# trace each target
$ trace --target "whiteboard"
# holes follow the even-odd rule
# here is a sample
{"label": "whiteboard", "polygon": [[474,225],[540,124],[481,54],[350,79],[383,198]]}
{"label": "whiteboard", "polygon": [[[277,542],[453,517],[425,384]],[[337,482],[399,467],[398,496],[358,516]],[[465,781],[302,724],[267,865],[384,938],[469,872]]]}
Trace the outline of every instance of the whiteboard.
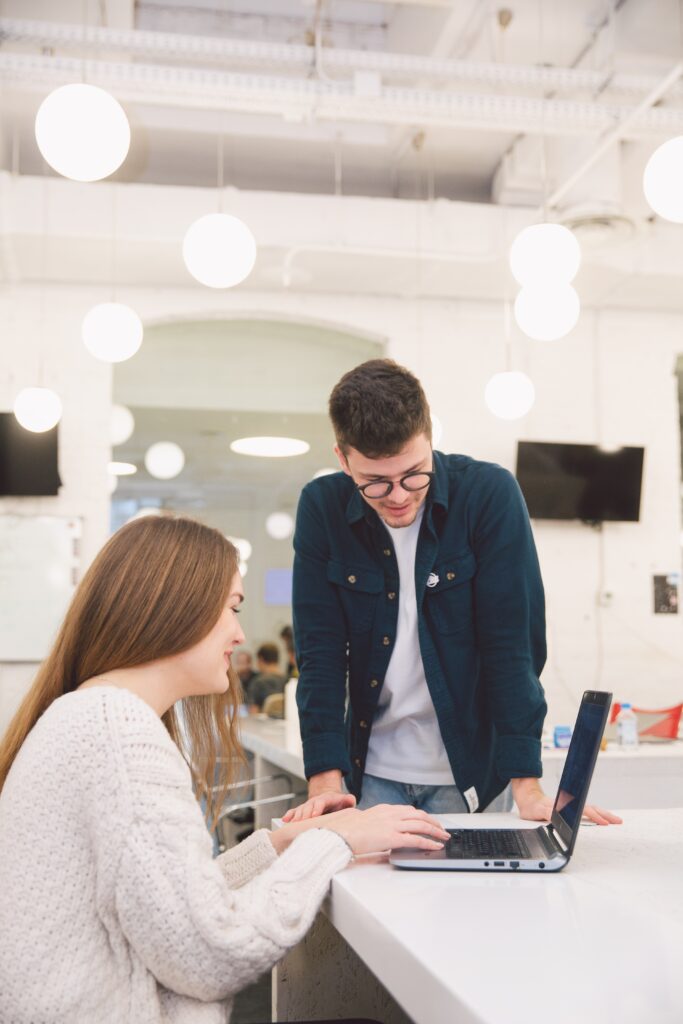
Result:
{"label": "whiteboard", "polygon": [[35,516],[2,514],[0,518],[0,661],[33,662],[41,661],[49,651],[75,590],[77,579],[82,520],[76,517]]}

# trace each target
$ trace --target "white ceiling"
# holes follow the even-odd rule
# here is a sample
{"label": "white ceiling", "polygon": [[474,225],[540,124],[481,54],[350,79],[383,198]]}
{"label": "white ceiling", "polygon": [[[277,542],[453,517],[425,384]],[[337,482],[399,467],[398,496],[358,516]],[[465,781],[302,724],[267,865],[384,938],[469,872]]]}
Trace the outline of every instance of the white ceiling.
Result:
{"label": "white ceiling", "polygon": [[[541,131],[540,104],[545,95],[547,137],[584,131],[590,122],[588,103],[605,112],[604,127],[635,106],[678,57],[678,0],[518,0],[507,5],[481,0],[422,0],[402,3],[292,0],[89,0],[85,25],[82,0],[4,0],[5,40],[0,53],[5,161],[23,173],[38,174],[44,169],[31,132],[34,114],[48,86],[82,73],[91,81],[113,74],[112,88],[121,97],[133,126],[133,147],[116,180],[205,186],[217,183],[217,138],[224,139],[224,180],[244,189],[325,192],[417,198],[433,195],[478,202],[491,200],[493,176],[504,154],[514,148],[522,124],[536,135]],[[598,74],[599,88],[540,88],[519,75],[515,85],[499,75],[507,68],[536,72],[542,67]],[[228,57],[212,54],[210,47],[229,41],[263,45],[259,56],[240,57],[233,46]],[[385,62],[398,54],[426,59],[424,74],[400,72]],[[680,88],[673,87],[650,117],[677,116],[682,107]],[[380,83],[356,82],[353,69],[384,62]],[[137,32],[118,41],[110,34],[83,47],[83,34],[101,29]],[[18,29],[16,19],[60,23],[52,33]],[[291,88],[314,90],[315,98],[303,106],[290,95]],[[216,92],[210,75],[243,75]],[[304,54],[299,63],[284,62],[277,47]],[[457,73],[438,73],[438,60],[459,62]],[[394,86],[403,88],[398,109],[386,102]],[[381,102],[357,93],[376,87],[383,89]],[[636,134],[655,135],[658,128],[642,124]],[[328,96],[341,90],[350,94],[331,105]],[[11,59],[35,61],[20,72]],[[625,92],[618,84],[617,71],[631,84]],[[484,64],[489,70],[466,80]],[[552,116],[553,101],[563,105]],[[198,85],[186,76],[200,75]]]}

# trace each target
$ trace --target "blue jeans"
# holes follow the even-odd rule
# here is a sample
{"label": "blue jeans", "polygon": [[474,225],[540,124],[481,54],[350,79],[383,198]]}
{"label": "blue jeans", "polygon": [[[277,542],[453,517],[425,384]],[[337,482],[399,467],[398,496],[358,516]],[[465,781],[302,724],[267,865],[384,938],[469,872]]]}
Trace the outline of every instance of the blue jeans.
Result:
{"label": "blue jeans", "polygon": [[[404,804],[416,807],[430,814],[468,813],[468,805],[456,785],[417,785],[398,782],[364,774],[362,784],[361,798],[357,806],[362,810],[378,804]],[[511,791],[509,786],[488,806],[487,811],[510,811],[512,807]]]}

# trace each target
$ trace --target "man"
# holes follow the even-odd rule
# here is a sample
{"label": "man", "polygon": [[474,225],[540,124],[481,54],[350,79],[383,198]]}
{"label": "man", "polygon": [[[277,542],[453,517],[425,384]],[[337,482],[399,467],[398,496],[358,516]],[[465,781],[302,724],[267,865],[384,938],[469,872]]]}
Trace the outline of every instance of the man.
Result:
{"label": "man", "polygon": [[294,645],[293,629],[290,625],[286,625],[281,630],[279,635],[284,645],[286,654],[286,673],[288,679],[298,678],[298,670],[296,660]]}
{"label": "man", "polygon": [[279,649],[275,643],[263,643],[256,652],[258,673],[250,683],[247,702],[250,714],[256,714],[262,711],[264,702],[269,695],[276,693],[283,693],[286,680],[278,671],[279,663]]}
{"label": "man", "polygon": [[252,681],[257,674],[253,667],[253,659],[250,651],[243,649],[237,651],[233,657],[233,665],[242,685],[243,703],[248,706],[249,702],[249,688]]}
{"label": "man", "polygon": [[[501,467],[462,456],[432,452],[430,411],[419,380],[392,360],[372,360],[347,373],[334,388],[329,405],[342,472],[313,481],[302,492],[297,517],[293,590],[294,626],[300,677],[296,690],[310,800],[284,817],[296,820],[355,804],[410,803],[430,813],[482,810],[510,784],[521,817],[547,821],[553,803],[541,790],[541,731],[547,708],[539,678],[546,656],[543,587],[526,508],[515,479]],[[594,820],[606,823],[615,817],[587,808]],[[347,675],[349,701],[345,719]]]}

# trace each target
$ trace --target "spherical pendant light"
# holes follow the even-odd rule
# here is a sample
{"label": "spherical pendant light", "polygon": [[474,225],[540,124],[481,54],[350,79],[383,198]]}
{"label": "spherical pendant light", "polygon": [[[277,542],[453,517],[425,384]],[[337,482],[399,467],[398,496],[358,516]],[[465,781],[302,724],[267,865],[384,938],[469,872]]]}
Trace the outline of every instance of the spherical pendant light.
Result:
{"label": "spherical pendant light", "polygon": [[248,539],[239,537],[227,536],[227,538],[237,550],[241,562],[246,563],[251,556],[252,552],[252,545]]}
{"label": "spherical pendant light", "polygon": [[553,287],[548,285],[536,288],[526,287],[520,291],[515,301],[514,310],[515,319],[520,329],[530,338],[541,341],[551,341],[560,339],[569,333],[578,321],[580,313],[580,301],[575,289],[569,285],[561,285]]}
{"label": "spherical pendant light", "polygon": [[35,119],[35,136],[40,151],[48,164],[61,175],[77,181],[93,181],[103,179],[115,172],[125,159],[130,145],[130,128],[126,115],[118,102],[105,90],[91,85],[76,83],[62,86],[53,91],[43,100]]}
{"label": "spherical pendant light", "polygon": [[517,419],[527,414],[533,405],[535,398],[535,390],[532,382],[526,374],[516,371],[496,373],[489,381],[485,390],[485,402],[490,411],[499,418],[509,420]]}
{"label": "spherical pendant light", "polygon": [[675,223],[683,223],[683,136],[678,136],[667,141],[657,148],[648,161],[643,175],[643,187],[646,200],[653,210],[663,218]]}
{"label": "spherical pendant light", "polygon": [[268,516],[266,522],[266,530],[269,536],[274,539],[281,540],[287,539],[292,534],[294,527],[294,521],[291,515],[285,512],[275,512]]}
{"label": "spherical pendant light", "polygon": [[231,215],[215,213],[206,215],[198,219],[188,228],[183,241],[183,259],[190,274],[202,284],[215,288],[226,288],[234,286],[245,280],[253,269],[256,258],[256,243],[252,233],[245,223]]}
{"label": "spherical pendant light", "polygon": [[129,359],[139,350],[143,337],[143,326],[138,314],[126,304],[106,302],[93,306],[85,316],[82,325],[82,338],[87,349],[95,357],[105,362],[116,363]]}
{"label": "spherical pendant light", "polygon": [[110,421],[110,441],[113,447],[125,443],[133,434],[135,425],[135,421],[130,409],[123,405],[117,404],[112,406]]}
{"label": "spherical pendant light", "polygon": [[185,455],[180,446],[172,442],[158,442],[149,447],[144,458],[146,468],[150,474],[156,478],[165,480],[175,478],[183,469],[185,462]]}
{"label": "spherical pendant light", "polygon": [[30,387],[22,390],[16,397],[13,408],[14,414],[21,426],[32,432],[41,433],[51,429],[58,423],[62,415],[62,402],[58,395],[50,389],[34,387]]}
{"label": "spherical pendant light", "polygon": [[572,281],[579,269],[581,258],[579,243],[573,233],[563,225],[550,223],[542,223],[525,228],[515,238],[510,251],[510,267],[514,277],[523,286],[539,287],[547,283],[552,285],[567,284]]}

